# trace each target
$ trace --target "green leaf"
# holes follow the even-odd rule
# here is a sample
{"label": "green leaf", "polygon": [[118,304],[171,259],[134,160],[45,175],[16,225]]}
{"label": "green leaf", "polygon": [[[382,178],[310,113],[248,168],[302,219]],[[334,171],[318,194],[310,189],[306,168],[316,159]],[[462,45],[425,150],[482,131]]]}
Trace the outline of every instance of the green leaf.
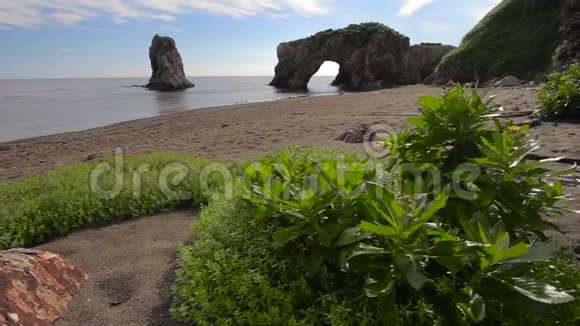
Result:
{"label": "green leaf", "polygon": [[417,271],[417,264],[413,256],[408,255],[394,259],[394,263],[399,270],[406,279],[409,284],[417,291],[421,290],[424,286],[428,278]]}
{"label": "green leaf", "polygon": [[352,228],[347,229],[343,231],[341,235],[336,239],[334,243],[334,247],[341,247],[350,245],[361,241],[365,239],[369,238],[369,234],[364,232],[360,225]]}
{"label": "green leaf", "polygon": [[527,253],[523,255],[503,262],[504,263],[531,263],[549,260],[554,257],[558,249],[558,248],[554,243],[546,242],[534,246],[528,249]]}
{"label": "green leaf", "polygon": [[464,266],[468,263],[468,258],[464,252],[462,247],[459,242],[455,241],[441,241],[434,247],[429,251],[429,256],[434,259],[440,264],[448,269],[454,273],[458,273],[462,271]]}
{"label": "green leaf", "polygon": [[270,217],[274,214],[275,210],[270,206],[260,206],[256,208],[256,214],[258,219],[264,219]]}
{"label": "green leaf", "polygon": [[380,269],[384,269],[391,265],[389,261],[385,259],[388,252],[384,249],[363,244],[359,244],[356,249],[349,251],[343,251],[341,259],[342,263],[340,269],[344,271],[348,270],[365,272],[363,271],[370,271]]}
{"label": "green leaf", "polygon": [[575,301],[575,298],[566,292],[560,291],[556,288],[548,283],[537,281],[521,278],[514,278],[516,277],[508,279],[501,279],[502,282],[510,286],[514,290],[532,300],[547,304],[561,304]]}
{"label": "green leaf", "polygon": [[378,213],[385,219],[394,227],[397,229],[399,228],[399,224],[398,219],[406,212],[396,200],[394,196],[385,188],[374,183],[366,183],[366,187],[371,200],[374,206],[375,205],[380,209]]}
{"label": "green leaf", "polygon": [[423,96],[418,99],[418,105],[422,107],[429,110],[436,110],[441,107],[442,103],[442,99],[436,97],[430,96]]}
{"label": "green leaf", "polygon": [[521,242],[516,245],[512,247],[498,252],[493,258],[493,263],[497,263],[512,259],[523,256],[524,255],[528,253],[528,246],[524,243]]}
{"label": "green leaf", "polygon": [[306,225],[295,225],[295,226],[283,229],[277,232],[273,237],[273,247],[281,247],[298,238],[304,235],[309,234],[309,230],[310,226]]}
{"label": "green leaf", "polygon": [[440,210],[446,206],[446,197],[447,197],[445,193],[441,193],[436,199],[427,205],[427,207],[422,207],[418,215],[418,219],[411,224],[407,229],[404,236],[409,236],[415,233],[419,229],[424,227],[426,222],[430,219]]}
{"label": "green leaf", "polygon": [[372,233],[391,239],[399,239],[400,235],[395,228],[388,226],[381,226],[371,223],[364,221],[361,222],[361,227],[364,232],[368,232]]}
{"label": "green leaf", "polygon": [[413,125],[419,127],[427,126],[428,124],[423,117],[411,117],[406,120],[408,123]]}
{"label": "green leaf", "polygon": [[365,287],[365,291],[368,297],[374,298],[391,294],[394,291],[397,279],[396,278],[394,267],[390,265],[390,267],[384,270],[370,274],[366,281]]}
{"label": "green leaf", "polygon": [[470,300],[469,310],[471,317],[475,323],[480,323],[484,321],[486,317],[486,306],[485,301],[481,296],[477,294],[473,294]]}
{"label": "green leaf", "polygon": [[329,247],[331,246],[334,239],[337,235],[339,230],[339,224],[337,223],[331,223],[327,222],[327,223],[317,225],[316,227],[321,245],[326,246],[324,247]]}

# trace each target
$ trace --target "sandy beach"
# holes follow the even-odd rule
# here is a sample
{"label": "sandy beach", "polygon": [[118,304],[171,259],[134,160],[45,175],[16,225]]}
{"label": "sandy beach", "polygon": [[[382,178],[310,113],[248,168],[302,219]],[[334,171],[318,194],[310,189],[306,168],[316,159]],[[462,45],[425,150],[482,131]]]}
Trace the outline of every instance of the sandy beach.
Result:
{"label": "sandy beach", "polygon": [[[278,101],[194,110],[121,123],[105,127],[78,132],[0,143],[0,180],[20,179],[68,164],[107,158],[112,156],[116,148],[122,147],[126,154],[144,154],[158,152],[172,152],[189,153],[203,158],[230,160],[249,158],[289,145],[315,146],[363,151],[363,146],[359,144],[348,144],[333,140],[346,130],[361,123],[386,125],[396,129],[402,126],[407,117],[418,115],[417,98],[424,95],[440,95],[442,90],[438,88],[420,85],[415,85],[372,92],[347,94],[333,96],[296,98]],[[580,131],[575,124],[558,123],[544,123],[531,131],[539,136],[544,146],[538,153],[544,156],[580,158],[580,148],[574,145],[580,143]],[[487,88],[488,95],[494,95],[496,104],[503,106],[507,115],[520,115],[514,119],[521,122],[528,119],[527,115],[536,110],[536,87]]]}

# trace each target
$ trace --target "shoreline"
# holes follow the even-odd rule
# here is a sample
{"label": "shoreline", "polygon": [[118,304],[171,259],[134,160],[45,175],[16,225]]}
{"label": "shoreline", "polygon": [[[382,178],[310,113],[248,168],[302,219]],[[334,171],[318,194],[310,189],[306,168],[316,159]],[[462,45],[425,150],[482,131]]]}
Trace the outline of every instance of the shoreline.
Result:
{"label": "shoreline", "polygon": [[[138,155],[159,152],[172,152],[185,153],[209,159],[230,160],[246,159],[270,152],[278,148],[294,145],[333,148],[361,152],[365,151],[362,144],[349,144],[333,140],[345,131],[362,123],[373,125],[382,124],[396,130],[403,126],[407,117],[417,115],[417,97],[425,95],[440,96],[441,88],[419,85],[413,85],[361,93],[348,93],[331,96],[302,97],[263,102],[214,107],[177,112],[158,116],[128,121],[86,130],[18,140],[0,143],[0,181],[25,178],[68,164],[103,160],[111,157],[117,148],[123,148],[126,155]],[[529,131],[535,135],[539,135],[544,146],[538,153],[550,157],[566,156],[580,159],[580,149],[573,145],[580,142],[580,131],[575,124],[545,123]],[[536,107],[535,88],[529,87],[490,89],[490,95],[496,95],[495,103],[505,108],[506,113],[535,111]],[[527,117],[517,117],[515,122],[524,122]]]}
{"label": "shoreline", "polygon": [[[22,138],[5,141],[0,141],[0,148],[4,145],[8,145],[19,142],[36,140],[42,138],[46,138],[56,136],[60,136],[94,130],[104,128],[111,127],[122,124],[158,118],[163,116],[174,115],[193,111],[229,109],[240,106],[259,104],[270,103],[293,100],[304,98],[313,98],[320,97],[337,96],[351,93],[342,92],[337,94],[325,93],[304,93],[307,94],[318,94],[320,95],[315,95],[293,96],[283,97],[273,100],[263,99],[265,100],[240,101],[232,104],[186,109],[179,111],[164,113],[152,116],[116,122],[90,128],[50,134]],[[134,86],[125,86],[129,88]]]}

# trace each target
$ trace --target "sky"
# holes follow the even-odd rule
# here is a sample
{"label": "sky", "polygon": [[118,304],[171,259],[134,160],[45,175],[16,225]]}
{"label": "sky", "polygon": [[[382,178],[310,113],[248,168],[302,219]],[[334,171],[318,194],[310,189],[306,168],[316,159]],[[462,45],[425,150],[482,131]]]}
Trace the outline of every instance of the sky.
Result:
{"label": "sky", "polygon": [[[152,37],[157,34],[173,37],[182,56],[187,76],[271,76],[277,62],[276,48],[279,43],[304,37],[329,28],[341,28],[353,23],[381,22],[410,37],[412,43],[431,42],[458,45],[465,34],[501,0],[0,0],[0,60],[3,64],[0,70],[0,79],[25,78],[77,78],[144,77],[150,74],[148,50]],[[317,75],[336,75],[337,65],[325,64]]]}

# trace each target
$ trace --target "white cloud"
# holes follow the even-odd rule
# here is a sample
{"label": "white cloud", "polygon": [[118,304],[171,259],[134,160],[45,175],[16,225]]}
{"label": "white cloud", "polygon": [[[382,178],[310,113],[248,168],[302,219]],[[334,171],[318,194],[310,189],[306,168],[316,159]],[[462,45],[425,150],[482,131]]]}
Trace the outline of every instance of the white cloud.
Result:
{"label": "white cloud", "polygon": [[191,12],[202,12],[239,18],[258,15],[268,15],[274,17],[282,17],[291,12],[302,15],[323,15],[329,12],[329,2],[334,0],[0,0],[0,25],[5,27],[30,28],[49,23],[57,23],[71,25],[77,24],[98,17],[109,17],[118,22],[124,22],[130,20],[150,20],[173,21],[180,14]]}
{"label": "white cloud", "polygon": [[475,7],[471,7],[467,10],[470,15],[475,21],[479,21],[485,17],[489,12],[499,4],[502,0],[486,0],[480,5]]}
{"label": "white cloud", "polygon": [[403,0],[404,3],[399,12],[398,15],[404,17],[408,17],[412,15],[416,12],[426,6],[438,0]]}

